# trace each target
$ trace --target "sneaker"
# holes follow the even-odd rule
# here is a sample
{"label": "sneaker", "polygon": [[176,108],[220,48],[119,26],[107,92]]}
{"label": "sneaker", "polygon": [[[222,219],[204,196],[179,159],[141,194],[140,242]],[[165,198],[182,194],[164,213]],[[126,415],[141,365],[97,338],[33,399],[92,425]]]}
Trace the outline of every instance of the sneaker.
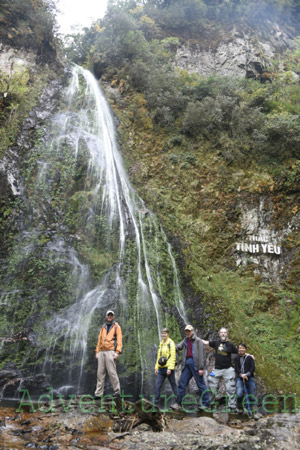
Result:
{"label": "sneaker", "polygon": [[209,412],[211,411],[211,407],[210,405],[204,406],[206,405],[199,405],[198,407],[198,411],[201,412]]}
{"label": "sneaker", "polygon": [[228,412],[231,413],[238,413],[238,409],[235,407],[233,408],[229,408]]}
{"label": "sneaker", "polygon": [[174,404],[170,406],[171,408],[172,409],[176,411],[181,410],[181,406],[177,403]]}
{"label": "sneaker", "polygon": [[207,412],[216,412],[218,410],[218,406],[214,405],[215,404],[211,404],[205,407],[202,408],[205,408]]}

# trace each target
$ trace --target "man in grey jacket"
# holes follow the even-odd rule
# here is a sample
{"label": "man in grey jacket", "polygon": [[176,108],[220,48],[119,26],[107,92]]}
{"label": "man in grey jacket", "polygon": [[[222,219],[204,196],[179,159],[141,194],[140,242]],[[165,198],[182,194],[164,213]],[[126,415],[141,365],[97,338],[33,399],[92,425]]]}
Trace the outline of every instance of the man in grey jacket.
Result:
{"label": "man in grey jacket", "polygon": [[183,350],[182,363],[183,370],[182,371],[179,383],[177,401],[172,407],[172,409],[180,409],[181,407],[182,399],[184,398],[187,385],[193,376],[199,389],[201,396],[199,409],[207,409],[209,406],[209,397],[207,387],[203,378],[204,368],[204,352],[202,340],[195,335],[193,327],[189,324],[185,328],[186,337],[182,342],[176,345],[176,350]]}

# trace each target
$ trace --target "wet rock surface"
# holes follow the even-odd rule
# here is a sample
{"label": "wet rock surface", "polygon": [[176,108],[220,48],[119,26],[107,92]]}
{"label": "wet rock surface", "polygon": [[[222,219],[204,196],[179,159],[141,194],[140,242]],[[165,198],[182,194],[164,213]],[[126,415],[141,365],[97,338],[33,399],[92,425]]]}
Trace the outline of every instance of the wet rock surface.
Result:
{"label": "wet rock surface", "polygon": [[9,363],[0,371],[0,388],[1,396],[5,398],[14,398],[16,399],[20,397],[19,389],[30,389],[34,388],[37,395],[40,395],[44,393],[49,385],[49,381],[45,375],[41,374],[31,376],[25,371],[18,370],[13,364]]}
{"label": "wet rock surface", "polygon": [[[48,413],[40,411],[33,412],[19,411],[18,405],[10,406],[3,406],[0,411],[0,448],[4,450],[31,448],[49,450],[86,448],[98,450],[105,449],[155,449],[174,450],[205,449],[209,450],[228,449],[249,450],[259,449],[274,450],[281,449],[291,450],[300,449],[300,413],[283,413],[262,417],[250,418],[242,414],[230,414],[223,412],[211,414],[201,413],[192,416],[181,413],[162,414],[163,432],[154,432],[149,424],[136,422],[134,414],[118,413],[115,408],[102,412],[84,412],[79,408],[77,399],[73,399],[70,403],[56,403],[52,411]],[[133,420],[134,428],[128,427],[128,431],[116,432],[116,425],[122,420]],[[42,410],[46,412],[49,405],[43,403]]]}

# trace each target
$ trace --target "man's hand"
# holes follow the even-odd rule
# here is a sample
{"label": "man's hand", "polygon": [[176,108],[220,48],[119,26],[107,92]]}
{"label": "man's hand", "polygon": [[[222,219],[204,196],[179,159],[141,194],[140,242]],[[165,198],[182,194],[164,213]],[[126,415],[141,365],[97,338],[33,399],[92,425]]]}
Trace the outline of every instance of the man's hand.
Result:
{"label": "man's hand", "polygon": [[169,368],[167,371],[167,376],[170,376],[171,374],[171,370]]}
{"label": "man's hand", "polygon": [[202,376],[204,372],[203,370],[199,370],[199,375]]}
{"label": "man's hand", "polygon": [[241,377],[242,379],[247,381],[248,379],[247,374],[241,374]]}
{"label": "man's hand", "polygon": [[203,340],[202,338],[202,343],[205,345],[209,345],[209,341]]}
{"label": "man's hand", "polygon": [[155,370],[155,374],[157,377],[158,373],[158,370],[156,368]]}
{"label": "man's hand", "polygon": [[119,355],[116,351],[114,355],[114,360],[118,359]]}

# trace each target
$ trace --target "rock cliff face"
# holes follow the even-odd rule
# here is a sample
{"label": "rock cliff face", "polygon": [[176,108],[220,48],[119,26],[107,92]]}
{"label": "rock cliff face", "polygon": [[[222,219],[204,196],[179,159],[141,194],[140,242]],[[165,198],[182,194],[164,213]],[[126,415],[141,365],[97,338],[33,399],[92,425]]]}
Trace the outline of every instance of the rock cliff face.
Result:
{"label": "rock cliff face", "polygon": [[216,40],[216,35],[211,39],[187,41],[186,43],[178,48],[176,55],[176,63],[180,68],[188,70],[190,72],[197,72],[200,76],[219,75],[234,77],[261,78],[263,81],[268,78],[267,72],[269,69],[271,60],[275,58],[281,52],[292,46],[292,35],[281,29],[279,25],[272,23],[267,23],[265,29],[255,31],[248,26],[237,25],[225,33],[220,32],[219,36]]}
{"label": "rock cliff face", "polygon": [[[23,179],[19,174],[23,159],[27,151],[31,148],[36,137],[35,133],[39,133],[45,121],[53,112],[57,103],[58,94],[62,87],[61,81],[57,79],[45,80],[45,86],[37,86],[38,94],[28,92],[30,98],[27,103],[32,104],[32,109],[22,118],[23,122],[20,126],[16,138],[16,142],[5,151],[0,161],[0,204],[5,211],[9,202],[13,203],[24,195],[25,188]],[[21,73],[26,70],[28,74],[28,84],[35,85],[35,78],[43,77],[43,67],[37,63],[37,53],[23,49],[17,49],[0,43],[0,66],[4,77],[6,77],[7,83],[6,88],[8,92],[3,93],[4,97],[10,96],[10,83],[15,77],[17,80]],[[16,227],[23,221],[22,216],[23,211],[20,207],[17,209],[12,209],[11,220],[15,221]],[[3,242],[0,253],[5,253],[6,243]],[[24,202],[28,202],[25,197]],[[44,74],[48,71],[46,68]],[[17,98],[13,101],[17,102]],[[35,98],[37,95],[37,102]]]}
{"label": "rock cliff face", "polygon": [[[1,131],[6,135],[10,133],[10,128],[14,128],[6,148],[2,146],[0,154],[0,202],[1,218],[0,255],[1,267],[0,274],[2,281],[9,278],[9,269],[13,236],[17,236],[20,231],[28,229],[28,218],[32,213],[32,207],[28,199],[28,187],[24,173],[24,160],[28,157],[28,153],[34,146],[38,138],[44,134],[45,121],[51,116],[57,106],[58,98],[63,86],[61,64],[57,61],[56,72],[47,66],[40,63],[37,54],[32,50],[22,49],[0,44],[0,67],[1,97],[5,99],[1,104],[1,110],[2,114],[0,122]],[[44,376],[28,377],[30,372],[19,370],[20,364],[15,364],[16,359],[20,358],[22,351],[20,347],[25,346],[33,347],[37,344],[30,337],[24,321],[20,329],[15,320],[10,316],[10,333],[4,333],[4,317],[11,306],[12,292],[21,292],[17,290],[10,290],[1,283],[0,300],[2,311],[2,315],[0,327],[0,350],[6,349],[11,353],[10,362],[5,365],[5,369],[0,371],[0,384],[2,395],[6,397],[14,397],[22,381],[34,388],[38,388],[39,382]],[[5,115],[7,110],[11,111],[6,122]],[[14,126],[12,121],[13,117],[16,118]],[[4,361],[2,360],[1,370],[4,366]],[[19,111],[18,117],[15,111]]]}
{"label": "rock cliff face", "polygon": [[286,241],[291,233],[299,231],[300,217],[298,212],[281,229],[276,229],[275,222],[275,211],[272,199],[262,195],[257,198],[254,205],[242,203],[239,208],[241,212],[239,221],[240,225],[239,238],[236,243],[234,254],[237,266],[246,266],[252,263],[254,273],[263,279],[275,284],[279,285],[285,280],[287,274],[291,268],[291,262],[293,258],[293,253],[286,247]]}
{"label": "rock cliff face", "polygon": [[31,51],[27,51],[23,49],[17,49],[0,43],[0,65],[1,71],[9,74],[13,74],[17,66],[26,66],[32,69],[36,68],[36,54]]}

